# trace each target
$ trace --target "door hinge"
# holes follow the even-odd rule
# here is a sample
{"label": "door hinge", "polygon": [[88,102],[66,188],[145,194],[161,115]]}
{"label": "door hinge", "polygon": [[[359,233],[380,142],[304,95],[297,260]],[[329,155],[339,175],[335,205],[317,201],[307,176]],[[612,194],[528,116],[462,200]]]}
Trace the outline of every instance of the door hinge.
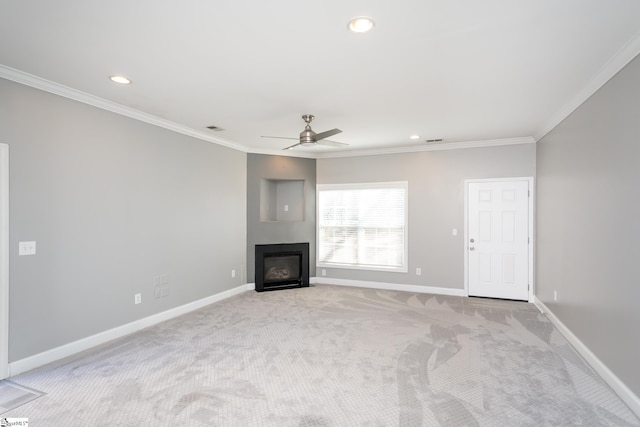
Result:
{"label": "door hinge", "polygon": [[528,190],[528,197],[530,197],[530,190]]}
{"label": "door hinge", "polygon": [[528,245],[530,242],[530,238],[528,236]]}

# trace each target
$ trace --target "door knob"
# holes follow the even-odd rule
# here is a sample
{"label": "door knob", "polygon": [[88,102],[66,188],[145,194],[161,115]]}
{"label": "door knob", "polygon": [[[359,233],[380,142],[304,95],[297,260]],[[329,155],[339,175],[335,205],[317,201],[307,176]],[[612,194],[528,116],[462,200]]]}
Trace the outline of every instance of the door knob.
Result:
{"label": "door knob", "polygon": [[472,238],[470,240],[471,243],[474,243],[475,240]]}
{"label": "door knob", "polygon": [[472,251],[476,248],[473,247],[469,247],[469,250]]}

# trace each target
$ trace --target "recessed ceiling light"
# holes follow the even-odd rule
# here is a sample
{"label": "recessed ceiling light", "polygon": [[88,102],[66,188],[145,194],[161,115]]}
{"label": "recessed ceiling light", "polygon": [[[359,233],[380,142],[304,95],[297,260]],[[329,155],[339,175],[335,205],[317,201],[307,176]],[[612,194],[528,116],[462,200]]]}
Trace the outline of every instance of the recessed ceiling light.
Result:
{"label": "recessed ceiling light", "polygon": [[415,140],[420,139],[420,136],[415,134],[413,135],[412,135],[409,137],[411,140]]}
{"label": "recessed ceiling light", "polygon": [[375,26],[374,22],[371,18],[363,16],[359,16],[361,17],[356,17],[349,21],[348,27],[351,32],[358,33],[365,33],[371,30]]}
{"label": "recessed ceiling light", "polygon": [[124,76],[120,75],[113,75],[108,78],[112,81],[119,84],[130,84],[131,82],[131,80]]}

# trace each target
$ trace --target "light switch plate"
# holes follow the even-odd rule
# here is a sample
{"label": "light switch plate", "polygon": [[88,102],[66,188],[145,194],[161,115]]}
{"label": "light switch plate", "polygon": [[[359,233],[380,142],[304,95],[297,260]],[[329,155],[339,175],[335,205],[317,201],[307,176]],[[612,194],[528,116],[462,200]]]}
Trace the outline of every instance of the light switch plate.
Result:
{"label": "light switch plate", "polygon": [[34,241],[27,241],[23,242],[19,242],[19,251],[18,255],[20,256],[29,255],[35,255],[36,253],[36,242]]}

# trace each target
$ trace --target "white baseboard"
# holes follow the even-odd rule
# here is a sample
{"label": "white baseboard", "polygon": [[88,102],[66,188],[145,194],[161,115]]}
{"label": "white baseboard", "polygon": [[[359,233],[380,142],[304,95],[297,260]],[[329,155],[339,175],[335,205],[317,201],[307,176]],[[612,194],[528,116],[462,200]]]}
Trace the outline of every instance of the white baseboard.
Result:
{"label": "white baseboard", "polygon": [[631,391],[603,362],[567,327],[566,327],[544,303],[534,296],[534,303],[543,314],[547,316],[552,323],[577,351],[602,378],[619,396],[639,418],[640,416],[640,398]]}
{"label": "white baseboard", "polygon": [[458,289],[417,285],[401,284],[378,282],[354,280],[340,279],[321,277],[315,277],[310,280],[310,284],[323,284],[343,286],[361,287],[378,289],[404,291],[409,292],[454,296],[464,296],[464,289]]}
{"label": "white baseboard", "polygon": [[136,332],[159,323],[196,310],[211,304],[228,298],[249,290],[256,289],[253,283],[239,286],[202,299],[153,315],[135,321],[46,351],[14,362],[9,363],[9,377],[14,376],[59,360],[108,342]]}

